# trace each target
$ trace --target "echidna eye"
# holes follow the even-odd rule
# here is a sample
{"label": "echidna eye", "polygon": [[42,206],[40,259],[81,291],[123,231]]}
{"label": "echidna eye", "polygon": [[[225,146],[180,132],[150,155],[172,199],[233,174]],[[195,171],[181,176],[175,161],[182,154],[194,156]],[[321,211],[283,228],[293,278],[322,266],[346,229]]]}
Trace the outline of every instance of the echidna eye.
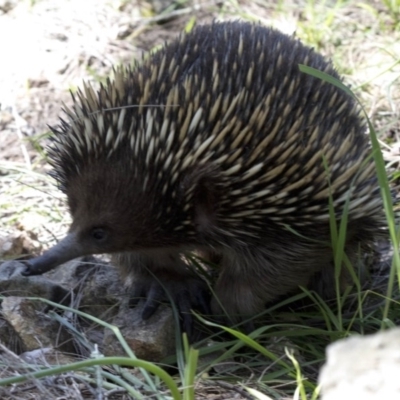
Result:
{"label": "echidna eye", "polygon": [[97,241],[98,242],[104,242],[107,238],[107,233],[105,229],[101,228],[93,228],[90,233],[91,237]]}

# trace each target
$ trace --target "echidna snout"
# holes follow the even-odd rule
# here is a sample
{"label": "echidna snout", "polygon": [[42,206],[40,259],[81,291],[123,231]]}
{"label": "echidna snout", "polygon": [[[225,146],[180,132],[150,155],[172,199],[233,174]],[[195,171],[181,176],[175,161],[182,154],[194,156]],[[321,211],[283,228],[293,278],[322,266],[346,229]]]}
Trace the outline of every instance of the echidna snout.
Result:
{"label": "echidna snout", "polygon": [[226,22],[196,27],[133,67],[116,69],[114,78],[96,93],[88,84],[74,96],[74,107],[66,110],[67,118],[53,129],[54,137],[49,152],[55,178],[67,197],[73,221],[69,235],[46,254],[32,261],[27,274],[41,273],[68,259],[84,254],[111,253],[123,276],[133,276],[135,283],[133,296],[148,296],[143,316],[148,317],[155,309],[161,293],[159,281],[168,289],[183,313],[192,308],[207,309],[204,283],[193,276],[180,255],[193,250],[218,255],[220,275],[215,287],[215,298],[212,303],[214,313],[226,312],[232,318],[256,314],[271,303],[303,286],[315,283],[321,294],[327,296],[334,294],[333,255],[330,237],[330,202],[338,221],[346,208],[349,214],[345,250],[350,261],[355,261],[361,248],[366,250],[383,231],[384,219],[380,194],[364,122],[352,97],[335,86],[299,71],[299,64],[305,64],[340,79],[332,65],[321,56],[298,41],[275,30],[244,22]]}

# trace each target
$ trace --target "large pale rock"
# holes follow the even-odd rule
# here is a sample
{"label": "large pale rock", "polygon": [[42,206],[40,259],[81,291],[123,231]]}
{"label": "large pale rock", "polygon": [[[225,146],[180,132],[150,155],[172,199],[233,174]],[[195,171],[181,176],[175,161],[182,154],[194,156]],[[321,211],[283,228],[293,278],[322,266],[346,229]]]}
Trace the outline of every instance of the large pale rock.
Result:
{"label": "large pale rock", "polygon": [[363,337],[353,337],[335,342],[327,348],[327,361],[320,374],[320,382],[322,394],[322,400],[391,400],[400,399],[400,327],[391,330]]}

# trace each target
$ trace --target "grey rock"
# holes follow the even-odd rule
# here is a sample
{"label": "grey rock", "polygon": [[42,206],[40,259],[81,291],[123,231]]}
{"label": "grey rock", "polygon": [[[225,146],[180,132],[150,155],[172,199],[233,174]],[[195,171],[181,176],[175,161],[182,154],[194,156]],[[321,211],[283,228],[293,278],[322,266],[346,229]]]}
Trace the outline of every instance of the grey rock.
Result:
{"label": "grey rock", "polygon": [[39,276],[27,277],[20,275],[26,268],[22,261],[6,261],[0,265],[0,295],[16,296],[39,297],[49,299],[49,300],[59,302],[68,297],[69,292],[57,283],[50,280],[45,276]]}
{"label": "grey rock", "polygon": [[2,312],[5,324],[0,325],[0,337],[12,336],[19,339],[12,349],[18,349],[17,353],[43,348],[59,348],[60,343],[65,343],[60,349],[75,353],[78,347],[80,354],[85,355],[91,343],[100,345],[100,350],[107,355],[126,354],[112,332],[102,326],[83,320],[78,326],[90,343],[83,346],[79,341],[74,344],[70,335],[64,329],[61,341],[59,323],[46,314],[48,308],[44,302],[30,300],[23,297],[39,297],[69,306],[118,326],[128,344],[139,358],[154,361],[158,361],[175,352],[175,325],[172,311],[167,305],[162,305],[151,318],[145,321],[141,319],[142,308],[141,304],[133,308],[128,308],[129,292],[116,269],[110,264],[91,257],[84,258],[66,263],[43,275],[26,277],[20,274],[26,269],[22,261],[8,261],[0,265],[0,294],[7,296],[2,303]]}

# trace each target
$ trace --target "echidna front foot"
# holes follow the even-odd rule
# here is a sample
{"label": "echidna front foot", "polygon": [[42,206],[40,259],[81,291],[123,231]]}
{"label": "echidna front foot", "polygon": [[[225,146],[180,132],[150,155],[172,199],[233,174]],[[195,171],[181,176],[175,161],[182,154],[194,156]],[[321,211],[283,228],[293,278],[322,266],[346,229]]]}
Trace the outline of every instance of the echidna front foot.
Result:
{"label": "echidna front foot", "polygon": [[191,311],[193,309],[207,315],[210,315],[209,294],[206,287],[203,282],[197,279],[186,276],[179,276],[171,277],[170,273],[166,272],[164,273],[158,273],[156,277],[148,276],[139,276],[135,275],[134,280],[133,289],[131,292],[131,297],[130,306],[136,306],[142,298],[145,301],[142,312],[142,317],[145,321],[152,316],[156,311],[161,303],[167,301],[172,301],[176,307],[182,320],[182,324],[184,331],[191,333],[193,322]]}
{"label": "echidna front foot", "polygon": [[114,261],[121,270],[122,274],[131,281],[130,288],[131,306],[136,306],[143,298],[145,303],[142,312],[142,318],[145,320],[151,317],[156,311],[161,303],[172,301],[177,308],[182,321],[183,330],[190,334],[192,330],[193,322],[191,310],[196,310],[208,316],[211,312],[209,291],[205,282],[192,273],[181,259],[179,253],[159,252],[154,252],[149,254],[127,253],[123,253],[113,256]]}

